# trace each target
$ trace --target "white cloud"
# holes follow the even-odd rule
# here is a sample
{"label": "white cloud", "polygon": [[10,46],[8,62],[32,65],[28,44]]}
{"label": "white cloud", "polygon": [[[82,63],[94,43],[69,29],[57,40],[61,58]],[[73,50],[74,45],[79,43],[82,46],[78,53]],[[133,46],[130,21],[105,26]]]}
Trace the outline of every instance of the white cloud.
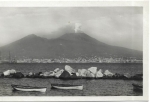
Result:
{"label": "white cloud", "polygon": [[77,33],[81,31],[81,23],[75,23],[75,28],[74,29],[75,33]]}

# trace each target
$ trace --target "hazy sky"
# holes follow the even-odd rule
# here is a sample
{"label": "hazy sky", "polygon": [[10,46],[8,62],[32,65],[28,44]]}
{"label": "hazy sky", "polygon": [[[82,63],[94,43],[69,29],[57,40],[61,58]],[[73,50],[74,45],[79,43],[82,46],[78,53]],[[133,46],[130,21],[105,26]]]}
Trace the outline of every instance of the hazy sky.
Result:
{"label": "hazy sky", "polygon": [[38,8],[33,8],[29,7],[31,8],[0,8],[0,46],[2,46],[10,43],[21,38],[30,34],[53,34],[52,32],[56,31],[64,26],[71,24],[77,23],[81,24],[81,29],[87,34],[95,38],[100,41],[111,45],[120,46],[133,49],[140,50],[142,51],[143,45],[143,8],[141,7],[85,7],[79,7],[81,8],[76,7],[72,8],[68,7],[60,7]]}

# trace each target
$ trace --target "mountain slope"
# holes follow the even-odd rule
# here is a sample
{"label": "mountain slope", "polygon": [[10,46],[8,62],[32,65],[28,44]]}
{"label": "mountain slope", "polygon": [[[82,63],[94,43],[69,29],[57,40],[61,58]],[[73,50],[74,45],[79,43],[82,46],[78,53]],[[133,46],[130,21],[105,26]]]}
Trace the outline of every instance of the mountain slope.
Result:
{"label": "mountain slope", "polygon": [[97,56],[100,57],[108,57],[112,56],[123,57],[134,57],[142,59],[142,52],[125,48],[113,46],[108,45],[97,40],[91,37],[84,33],[70,33],[62,35],[58,38],[54,39],[50,39],[42,38],[33,34],[25,37],[24,38],[17,41],[6,46],[0,48],[0,52],[1,50],[3,57],[5,54],[5,57],[8,56],[8,51],[10,51],[12,56],[14,57],[15,56],[18,58],[63,58],[68,58],[87,57]]}

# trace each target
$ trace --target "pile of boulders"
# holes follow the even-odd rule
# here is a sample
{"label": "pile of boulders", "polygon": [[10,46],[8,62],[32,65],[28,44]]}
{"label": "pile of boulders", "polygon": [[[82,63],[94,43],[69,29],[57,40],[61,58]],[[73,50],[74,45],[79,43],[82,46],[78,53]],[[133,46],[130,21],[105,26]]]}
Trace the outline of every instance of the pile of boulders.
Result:
{"label": "pile of boulders", "polygon": [[1,75],[1,77],[12,78],[23,78],[24,76],[25,75],[20,72],[15,71],[17,70],[12,69],[10,70],[4,71]]}
{"label": "pile of boulders", "polygon": [[103,73],[102,69],[97,70],[97,67],[91,67],[87,69],[80,69],[76,70],[71,67],[72,66],[66,65],[64,69],[61,69],[57,68],[53,71],[45,72],[41,72],[35,73],[31,72],[26,75],[23,75],[21,72],[17,72],[17,71],[13,69],[5,71],[1,74],[1,77],[12,78],[25,78],[23,77],[30,78],[51,78],[68,79],[127,79],[138,80],[142,80],[143,78],[143,74],[139,74],[132,76],[131,75],[127,73],[123,74],[113,73],[111,71],[107,70],[106,69]]}

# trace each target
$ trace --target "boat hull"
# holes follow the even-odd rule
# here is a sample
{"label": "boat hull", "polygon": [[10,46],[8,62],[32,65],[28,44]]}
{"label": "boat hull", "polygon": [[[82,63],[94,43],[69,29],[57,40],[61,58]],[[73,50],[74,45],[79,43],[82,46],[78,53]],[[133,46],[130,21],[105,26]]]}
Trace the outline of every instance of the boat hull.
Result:
{"label": "boat hull", "polygon": [[136,91],[142,91],[144,89],[140,88],[135,88],[134,86],[133,90]]}
{"label": "boat hull", "polygon": [[26,86],[22,86],[12,85],[13,90],[16,91],[22,91],[35,92],[46,92],[46,89],[48,88],[44,87],[36,87]]}
{"label": "boat hull", "polygon": [[83,85],[66,85],[68,86],[64,85],[52,85],[54,84],[51,85],[52,89],[57,89],[70,90],[83,90]]}
{"label": "boat hull", "polygon": [[136,91],[143,91],[143,87],[139,85],[135,84],[131,84],[133,85],[133,90]]}

